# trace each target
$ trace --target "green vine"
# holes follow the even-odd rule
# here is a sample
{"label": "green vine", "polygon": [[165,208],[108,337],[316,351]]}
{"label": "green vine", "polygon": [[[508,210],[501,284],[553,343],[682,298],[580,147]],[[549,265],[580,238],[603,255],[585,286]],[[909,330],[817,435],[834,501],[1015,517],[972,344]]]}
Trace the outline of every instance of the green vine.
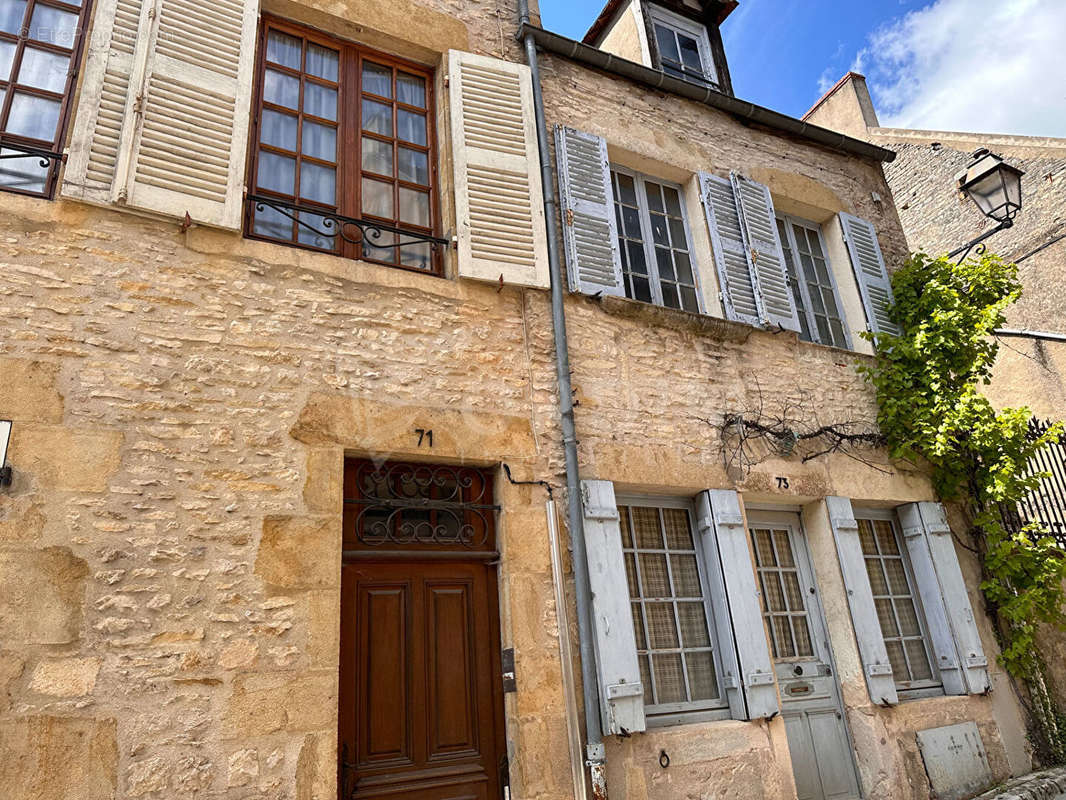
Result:
{"label": "green vine", "polygon": [[1005,323],[1004,311],[1022,294],[1016,267],[991,254],[956,263],[920,253],[913,255],[891,278],[895,301],[892,317],[903,333],[866,335],[875,344],[876,360],[872,366],[859,368],[876,389],[879,402],[878,422],[893,456],[929,464],[936,490],[943,500],[957,502],[969,518],[971,537],[982,563],[982,591],[1000,638],[1001,662],[1010,675],[1026,684],[1029,696],[1028,707],[1036,726],[1034,739],[1043,761],[1066,761],[1066,732],[1046,685],[1044,663],[1038,647],[1037,634],[1042,623],[1066,629],[1066,611],[1063,581],[1066,576],[1066,555],[1037,523],[1013,532],[1005,528],[998,507],[1012,508],[1039,484],[1042,476],[1028,474],[1029,457],[1062,434],[1061,423],[1034,440],[1026,432],[1031,413],[1027,407],[996,410],[981,390],[989,382],[999,346],[992,332]]}

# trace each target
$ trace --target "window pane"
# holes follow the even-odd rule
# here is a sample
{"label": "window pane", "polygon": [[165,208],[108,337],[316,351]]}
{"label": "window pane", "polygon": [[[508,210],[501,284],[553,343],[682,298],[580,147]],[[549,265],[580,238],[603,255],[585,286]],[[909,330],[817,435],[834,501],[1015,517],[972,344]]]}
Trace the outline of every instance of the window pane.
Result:
{"label": "window pane", "polygon": [[681,629],[682,643],[684,647],[705,647],[710,645],[709,633],[707,627],[704,602],[679,602],[677,606]]}
{"label": "window pane", "polygon": [[688,669],[689,683],[691,691],[690,699],[694,701],[712,699],[718,697],[718,690],[712,655],[709,651],[701,652],[687,653],[685,657]]}
{"label": "window pane", "polygon": [[775,565],[776,561],[770,531],[766,530],[756,530],[752,532],[755,543],[756,558],[758,566],[766,567]]}
{"label": "window pane", "polygon": [[397,109],[397,134],[399,139],[423,146],[427,146],[427,136],[426,119],[424,115],[403,109]]}
{"label": "window pane", "polygon": [[784,583],[786,600],[790,611],[804,611],[804,602],[797,575],[795,571],[782,572]]}
{"label": "window pane", "polygon": [[28,33],[28,37],[32,40],[51,44],[66,48],[73,48],[75,36],[78,30],[78,15],[73,13],[38,3],[35,5]]}
{"label": "window pane", "polygon": [[399,202],[400,206],[399,221],[423,227],[430,227],[430,201],[429,194],[425,192],[409,189],[405,187],[399,187]]}
{"label": "window pane", "polygon": [[786,658],[795,657],[796,653],[792,637],[791,628],[789,624],[789,617],[785,616],[776,616],[772,618],[772,627],[773,633],[777,646],[777,654],[779,658]]}
{"label": "window pane", "polygon": [[908,669],[902,645],[899,641],[887,641],[886,646],[890,663],[892,667],[894,675],[893,676],[896,681],[907,681],[912,680]]}
{"label": "window pane", "polygon": [[877,540],[881,553],[888,555],[899,553],[896,537],[891,524],[887,521],[879,520],[874,523]]}
{"label": "window pane", "polygon": [[633,548],[631,533],[629,527],[629,509],[625,506],[619,506],[618,509],[620,520],[620,526],[621,536],[624,548]]}
{"label": "window pane", "polygon": [[640,553],[639,558],[639,564],[641,583],[641,595],[646,598],[657,598],[670,597],[672,594],[668,578],[666,556],[659,553]]}
{"label": "window pane", "polygon": [[625,236],[636,239],[641,239],[642,235],[640,227],[640,219],[638,209],[627,206],[622,206],[623,232]]}
{"label": "window pane", "polygon": [[426,108],[425,80],[421,77],[400,72],[397,75],[397,99],[401,102],[406,104]]}
{"label": "window pane", "polygon": [[[686,252],[674,251],[674,259],[677,275],[677,280],[682,283],[689,284],[694,284],[694,280],[688,255]],[[694,291],[692,296],[695,297]]]}
{"label": "window pane", "polygon": [[268,109],[264,109],[261,124],[261,139],[263,143],[295,152],[297,145],[297,117]]}
{"label": "window pane", "polygon": [[657,694],[657,702],[661,704],[681,702],[685,700],[686,696],[681,658],[680,654],[674,653],[661,654],[657,653],[653,657]]}
{"label": "window pane", "polygon": [[899,636],[899,631],[896,622],[893,610],[892,601],[884,598],[879,598],[875,600],[876,609],[882,632],[885,637],[894,637]]}
{"label": "window pane", "polygon": [[634,182],[631,176],[620,173],[615,173],[619,193],[617,198],[621,203],[631,206],[636,206],[636,198]]}
{"label": "window pane", "polygon": [[631,603],[631,613],[633,621],[637,650],[647,650],[646,638],[644,629],[642,604],[638,603]]}
{"label": "window pane", "polygon": [[393,174],[393,144],[366,137],[362,138],[362,170],[388,176]]}
{"label": "window pane", "polygon": [[331,250],[335,248],[335,237],[324,235],[333,232],[333,226],[330,221],[319,215],[302,212],[298,215],[300,222],[297,226],[297,239],[300,243],[321,249]]}
{"label": "window pane", "polygon": [[660,278],[663,281],[674,281],[675,277],[671,255],[671,250],[657,247],[655,250],[657,265]]}
{"label": "window pane", "polygon": [[650,283],[647,278],[633,277],[632,282],[634,299],[644,302],[652,302]]}
{"label": "window pane", "polygon": [[887,583],[879,560],[872,558],[866,558],[866,564],[873,594],[881,596],[888,594]]}
{"label": "window pane", "polygon": [[313,157],[328,161],[336,161],[336,143],[337,133],[335,128],[310,121],[304,121],[301,147],[304,154]]}
{"label": "window pane", "polygon": [[[0,160],[0,186],[32,192],[44,192],[49,167],[41,167],[40,163],[41,159],[36,156],[29,156],[25,158],[13,158]],[[12,154],[16,151],[0,148],[0,155]],[[0,89],[0,102],[2,102],[4,91]]]}
{"label": "window pane", "polygon": [[367,131],[391,137],[393,133],[392,116],[392,106],[369,100],[364,100],[362,106],[362,128]]}
{"label": "window pane", "polygon": [[770,612],[783,612],[787,610],[785,602],[784,595],[779,574],[775,572],[766,572],[763,576],[763,581],[765,592],[767,607]]}
{"label": "window pane", "polygon": [[659,49],[661,58],[678,63],[680,62],[680,57],[674,32],[670,29],[658,24],[654,26],[655,28],[656,39]]}
{"label": "window pane", "polygon": [[0,0],[0,31],[14,34],[18,34],[22,26],[26,8],[27,0]]}
{"label": "window pane", "polygon": [[319,85],[309,81],[305,83],[305,90],[303,112],[308,114],[333,121],[337,120],[337,93],[336,89]]}
{"label": "window pane", "polygon": [[673,578],[673,593],[675,597],[702,597],[702,590],[695,555],[674,554],[669,557]]}
{"label": "window pane", "polygon": [[901,560],[897,558],[884,559],[884,566],[887,577],[890,590],[893,595],[909,595],[909,589]]}
{"label": "window pane", "polygon": [[703,71],[697,41],[690,37],[679,33],[677,36],[680,47],[681,62],[689,69],[700,74]]}
{"label": "window pane", "polygon": [[336,179],[335,170],[331,167],[327,167],[305,161],[301,165],[300,178],[300,193],[303,198],[331,206],[336,204]]}
{"label": "window pane", "polygon": [[[379,237],[375,237],[371,234],[364,241],[362,251],[365,258],[382,261],[393,262],[396,256],[396,248],[392,247],[387,247],[384,245],[395,244],[396,238],[394,234],[383,232]],[[372,246],[371,242],[380,246],[376,247]]]}
{"label": "window pane", "polygon": [[337,82],[338,76],[339,54],[335,51],[309,42],[307,56],[307,72],[318,77]]}
{"label": "window pane", "polygon": [[428,155],[423,152],[402,147],[398,148],[398,173],[401,180],[428,186],[429,182],[429,166]]}
{"label": "window pane", "polygon": [[875,555],[878,553],[872,522],[868,520],[859,520],[860,541],[863,553],[866,555]]}
{"label": "window pane", "polygon": [[640,665],[641,679],[644,690],[644,701],[645,705],[650,705],[654,704],[653,685],[650,672],[649,659],[648,655],[638,655],[638,660]]}
{"label": "window pane", "polygon": [[4,41],[0,41],[0,81],[7,81],[10,76],[10,72],[16,48],[15,43]]}
{"label": "window pane", "polygon": [[673,604],[665,602],[660,603],[645,603],[645,611],[648,629],[649,647],[653,649],[667,649],[679,647],[678,633],[674,617]]}
{"label": "window pane", "polygon": [[288,240],[292,239],[294,222],[279,211],[266,205],[262,211],[255,209],[253,229],[255,234],[268,237]]}
{"label": "window pane", "polygon": [[636,548],[663,549],[664,547],[660,531],[658,509],[646,507],[633,507],[631,510],[636,538]]}
{"label": "window pane", "polygon": [[271,62],[297,70],[301,69],[302,39],[272,29],[268,35],[266,51],[266,59]]}
{"label": "window pane", "polygon": [[688,515],[684,509],[672,508],[662,509],[667,549],[675,550],[695,550]]}
{"label": "window pane", "polygon": [[417,243],[415,244],[405,245],[400,247],[400,263],[405,266],[426,270],[432,270],[432,253],[430,243]]}
{"label": "window pane", "polygon": [[264,100],[269,103],[293,109],[299,109],[299,100],[300,80],[294,77],[268,68],[265,72],[264,87]]}
{"label": "window pane", "polygon": [[61,109],[61,102],[16,92],[12,100],[6,132],[12,134],[50,142],[54,140]]}
{"label": "window pane", "polygon": [[363,177],[362,184],[362,213],[389,219],[396,219],[393,197],[393,185]]}
{"label": "window pane", "polygon": [[369,93],[392,99],[392,68],[364,61],[362,73],[362,89],[364,93]]}
{"label": "window pane", "polygon": [[686,311],[695,313],[699,311],[699,305],[696,293],[694,289],[687,287],[681,287],[680,291],[682,302],[682,308]]}
{"label": "window pane", "polygon": [[895,600],[894,604],[902,635],[907,636],[920,636],[920,630],[918,620],[912,600],[909,597]]}
{"label": "window pane", "polygon": [[807,620],[805,616],[796,616],[792,618],[795,639],[796,655],[799,657],[808,657],[813,655],[813,648],[808,626]]}
{"label": "window pane", "polygon": [[660,213],[664,213],[664,207],[661,192],[661,187],[657,184],[650,181],[645,181],[645,194],[647,201],[649,211]]}
{"label": "window pane", "polygon": [[775,530],[773,533],[773,539],[780,565],[784,567],[795,567],[795,562],[791,542],[787,530]]}
{"label": "window pane", "polygon": [[[663,186],[663,193],[666,205],[666,210],[669,215],[680,218],[682,213],[679,194],[677,190],[671,187]],[[674,239],[675,246],[684,241],[684,235]]]}
{"label": "window pane", "polygon": [[260,152],[257,178],[259,187],[287,195],[293,195],[295,190],[295,159],[268,152]]}
{"label": "window pane", "polygon": [[911,669],[912,680],[929,680],[933,677],[927,654],[922,640],[918,639],[913,639],[905,642],[906,654],[908,658]]}

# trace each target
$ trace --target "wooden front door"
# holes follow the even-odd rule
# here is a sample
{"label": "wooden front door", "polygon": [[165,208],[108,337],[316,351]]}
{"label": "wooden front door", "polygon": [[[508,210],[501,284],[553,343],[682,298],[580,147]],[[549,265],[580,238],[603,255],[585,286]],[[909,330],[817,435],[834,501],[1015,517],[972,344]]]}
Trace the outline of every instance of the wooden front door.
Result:
{"label": "wooden front door", "polygon": [[342,579],[343,607],[340,700],[341,783],[343,800],[401,800],[498,800],[501,750],[496,709],[497,692],[495,582],[486,564],[457,562],[379,563],[345,564]]}

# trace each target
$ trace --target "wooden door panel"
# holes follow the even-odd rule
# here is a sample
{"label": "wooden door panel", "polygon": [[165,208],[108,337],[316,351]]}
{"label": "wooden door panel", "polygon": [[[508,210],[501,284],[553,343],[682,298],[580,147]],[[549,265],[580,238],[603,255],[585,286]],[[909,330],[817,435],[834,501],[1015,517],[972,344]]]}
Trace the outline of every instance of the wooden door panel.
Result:
{"label": "wooden door panel", "polygon": [[411,586],[407,584],[360,584],[359,617],[355,625],[362,633],[360,645],[359,708],[360,730],[358,755],[360,768],[413,763],[411,720],[411,664],[409,624]]}
{"label": "wooden door panel", "polygon": [[474,629],[471,605],[471,586],[467,583],[434,583],[427,585],[427,686],[428,690],[427,727],[430,733],[428,758],[434,760],[474,755],[478,753],[475,660],[471,639]]}
{"label": "wooden door panel", "polygon": [[348,563],[343,570],[340,723],[341,757],[349,763],[341,768],[341,800],[496,800],[499,796],[498,758],[504,753],[499,711],[498,629],[494,572],[484,563],[415,561],[411,562]]}

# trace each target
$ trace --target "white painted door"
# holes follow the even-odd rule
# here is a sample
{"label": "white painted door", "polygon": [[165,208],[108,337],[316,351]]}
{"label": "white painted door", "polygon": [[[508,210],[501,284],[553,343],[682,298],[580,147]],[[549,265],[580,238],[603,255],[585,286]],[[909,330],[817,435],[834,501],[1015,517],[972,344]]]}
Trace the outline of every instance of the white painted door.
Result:
{"label": "white painted door", "polygon": [[750,534],[753,542],[764,616],[771,637],[772,651],[781,697],[781,706],[796,780],[798,800],[849,800],[860,796],[852,748],[844,717],[839,687],[833,671],[824,619],[813,579],[813,572],[799,516],[793,513],[751,511],[748,516]]}

